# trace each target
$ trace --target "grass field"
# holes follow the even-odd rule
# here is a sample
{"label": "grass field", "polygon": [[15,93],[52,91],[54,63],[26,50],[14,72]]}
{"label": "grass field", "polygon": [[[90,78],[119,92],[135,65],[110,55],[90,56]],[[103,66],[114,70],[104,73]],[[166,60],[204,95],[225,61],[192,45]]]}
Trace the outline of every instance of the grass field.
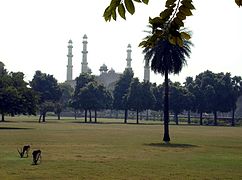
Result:
{"label": "grass field", "polygon": [[[99,120],[103,123],[93,124],[86,124],[79,120],[66,119],[58,121],[53,119],[41,124],[37,123],[38,117],[21,117],[11,118],[7,117],[5,123],[0,123],[0,180],[11,179],[75,179],[85,179],[89,180],[98,179],[141,179],[145,180],[162,179],[242,179],[242,127],[225,127],[174,125],[170,125],[171,145],[165,145],[161,143],[163,132],[163,126],[159,124],[142,124],[138,125],[134,124],[123,124],[115,121]],[[42,161],[40,165],[32,165],[32,157],[20,159],[17,152],[17,148],[25,144],[31,144],[31,150],[40,148],[42,151]]]}

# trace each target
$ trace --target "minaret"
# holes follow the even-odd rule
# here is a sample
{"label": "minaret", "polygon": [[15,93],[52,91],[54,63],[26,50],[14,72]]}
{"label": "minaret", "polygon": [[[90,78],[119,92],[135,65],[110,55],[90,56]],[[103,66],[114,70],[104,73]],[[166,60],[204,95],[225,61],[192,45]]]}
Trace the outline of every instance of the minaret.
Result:
{"label": "minaret", "polygon": [[88,73],[88,69],[87,56],[88,51],[87,50],[87,42],[88,44],[87,40],[87,36],[86,33],[83,37],[83,48],[82,55],[83,53],[82,60],[82,64],[81,62],[82,66],[81,73]]}
{"label": "minaret", "polygon": [[144,73],[144,82],[150,82],[150,70],[149,61],[147,60],[145,60]]}
{"label": "minaret", "polygon": [[132,70],[131,64],[132,58],[131,60],[131,55],[132,49],[131,51],[131,46],[132,45],[128,44],[127,49],[127,60],[126,58],[127,64],[126,69],[131,69]]}
{"label": "minaret", "polygon": [[73,48],[72,44],[72,40],[69,40],[68,44],[67,48],[68,46],[68,56],[67,54],[68,59],[67,72],[67,81],[71,81],[72,79],[72,67],[73,69],[72,60],[72,56],[73,58],[72,52],[72,48]]}

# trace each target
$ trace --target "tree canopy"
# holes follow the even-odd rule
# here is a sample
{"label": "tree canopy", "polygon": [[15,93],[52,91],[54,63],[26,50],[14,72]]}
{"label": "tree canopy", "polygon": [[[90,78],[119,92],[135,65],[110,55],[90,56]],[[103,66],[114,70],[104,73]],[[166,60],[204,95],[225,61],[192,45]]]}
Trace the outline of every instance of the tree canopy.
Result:
{"label": "tree canopy", "polygon": [[24,74],[21,72],[14,72],[8,73],[6,69],[5,70],[4,65],[1,61],[0,64],[0,112],[2,115],[2,121],[4,121],[4,115],[7,114],[15,115],[18,114],[27,114],[31,115],[36,113],[36,108],[37,100],[36,95],[32,90],[32,89],[28,87],[28,83],[24,81]]}
{"label": "tree canopy", "polygon": [[90,117],[90,122],[91,120],[91,110],[95,111],[95,123],[97,119],[97,110],[105,109],[113,107],[112,106],[112,97],[110,92],[106,90],[106,88],[102,85],[97,83],[93,76],[89,74],[80,74],[80,76],[76,78],[76,85],[74,94],[72,102],[72,106],[77,109],[86,111],[85,112],[85,122],[87,122],[87,111],[89,111]]}
{"label": "tree canopy", "polygon": [[[181,28],[185,27],[184,22],[188,16],[193,16],[192,10],[195,10],[192,0],[165,0],[165,9],[161,11],[159,15],[153,18],[149,18],[149,23],[152,27],[153,31],[152,36],[145,38],[140,44],[141,47],[146,47],[155,46],[157,39],[168,39],[171,44],[177,44],[182,47],[185,38],[187,40],[191,39],[190,35],[183,31],[181,31]],[[135,3],[139,3],[148,4],[150,0],[111,0],[110,3],[104,11],[103,16],[106,21],[111,21],[111,19],[116,20],[117,18],[117,14],[124,19],[126,19],[126,12],[130,13],[132,16],[135,12]],[[239,7],[242,6],[242,0],[235,0],[235,2]]]}
{"label": "tree canopy", "polygon": [[127,118],[128,110],[127,99],[126,97],[129,91],[130,85],[132,81],[134,75],[132,70],[128,69],[126,69],[123,73],[120,78],[117,82],[114,89],[113,94],[114,101],[113,102],[113,108],[117,110],[125,110],[125,115],[124,122],[127,123]]}
{"label": "tree canopy", "polygon": [[37,94],[39,98],[40,117],[39,122],[41,118],[42,115],[43,117],[43,122],[45,122],[45,118],[47,110],[48,111],[54,111],[54,107],[55,103],[59,101],[61,97],[61,90],[56,79],[51,75],[44,73],[43,73],[40,71],[36,71],[36,72],[30,84],[32,88]]}

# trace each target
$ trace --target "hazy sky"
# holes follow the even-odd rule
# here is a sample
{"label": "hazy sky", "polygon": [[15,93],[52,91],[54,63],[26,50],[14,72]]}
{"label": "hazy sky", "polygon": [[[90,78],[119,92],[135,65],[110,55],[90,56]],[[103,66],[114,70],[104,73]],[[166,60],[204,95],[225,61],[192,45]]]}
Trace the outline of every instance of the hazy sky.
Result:
{"label": "hazy sky", "polygon": [[[146,34],[142,31],[147,29],[146,27],[149,16],[153,17],[159,14],[164,7],[165,0],[150,0],[150,5],[136,4],[136,12],[134,16],[127,16],[127,22],[119,18],[117,22],[106,23],[102,16],[105,8],[111,0],[5,0],[0,0],[0,60],[5,64],[8,71],[19,71],[24,72],[27,80],[31,80],[36,70],[40,70],[45,73],[52,74],[61,82],[66,81],[67,47],[70,38],[73,42],[73,77],[78,76],[81,71],[82,49],[82,38],[85,33],[88,37],[88,64],[94,74],[99,74],[98,68],[104,63],[110,68],[112,68],[117,72],[123,72],[126,65],[127,49],[127,45],[130,43],[132,47],[132,66],[136,77],[138,77],[143,81],[143,67],[144,65],[142,49],[137,46]],[[187,76],[194,76],[203,71],[208,69],[217,72],[230,72],[234,75],[242,75],[242,8],[238,8],[233,0],[194,0],[195,9],[194,16],[188,18],[186,22],[187,27],[193,32],[192,40],[195,46],[192,49],[191,57],[188,61],[188,65],[183,69],[179,76],[175,76],[171,78],[173,81],[178,80],[183,82]],[[163,83],[163,77],[159,75],[151,73],[151,82]]]}

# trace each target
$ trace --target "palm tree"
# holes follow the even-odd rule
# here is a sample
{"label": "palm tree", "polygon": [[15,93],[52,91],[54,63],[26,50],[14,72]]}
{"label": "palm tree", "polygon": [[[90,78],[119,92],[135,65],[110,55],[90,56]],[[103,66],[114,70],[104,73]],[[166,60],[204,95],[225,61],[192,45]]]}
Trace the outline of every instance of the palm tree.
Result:
{"label": "palm tree", "polygon": [[169,96],[168,98],[169,90],[169,83],[168,75],[172,73],[175,74],[179,74],[179,73],[182,69],[185,64],[186,66],[186,57],[190,57],[191,50],[190,48],[192,45],[191,41],[184,39],[183,40],[183,46],[179,46],[178,44],[174,45],[169,42],[168,38],[161,38],[163,39],[158,39],[154,45],[153,46],[145,47],[143,51],[145,55],[145,60],[151,61],[151,68],[155,73],[159,73],[165,76],[165,80],[164,85],[165,83],[164,104],[164,135],[163,140],[165,143],[169,143],[170,139],[169,134]]}

